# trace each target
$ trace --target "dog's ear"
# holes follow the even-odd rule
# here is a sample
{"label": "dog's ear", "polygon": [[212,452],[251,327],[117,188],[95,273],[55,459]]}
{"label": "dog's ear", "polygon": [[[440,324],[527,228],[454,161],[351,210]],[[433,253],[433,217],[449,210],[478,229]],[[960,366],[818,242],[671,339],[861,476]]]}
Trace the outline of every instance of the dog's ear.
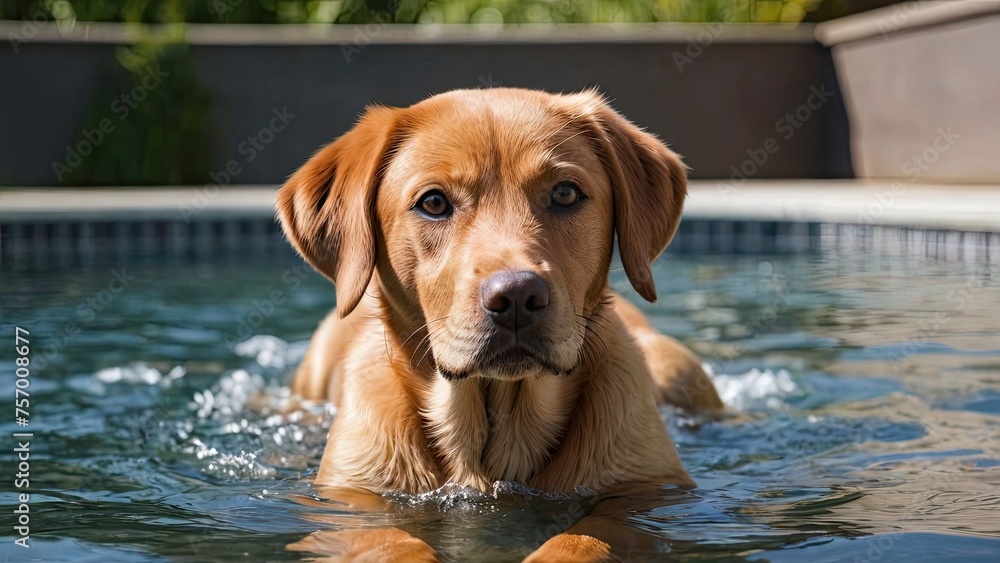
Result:
{"label": "dog's ear", "polygon": [[382,107],[369,108],[351,131],[320,150],[293,175],[277,193],[276,202],[279,217],[286,236],[303,257],[318,271],[330,279],[336,286],[339,317],[346,317],[360,301],[371,278],[375,264],[375,196],[381,170],[395,122],[397,109]]}
{"label": "dog's ear", "polygon": [[657,297],[650,265],[664,250],[672,238],[679,224],[687,187],[687,169],[679,157],[653,135],[643,131],[612,109],[601,96],[592,91],[574,95],[596,130],[596,143],[612,184],[615,227],[621,260],[627,276],[635,290],[647,301],[654,302]]}

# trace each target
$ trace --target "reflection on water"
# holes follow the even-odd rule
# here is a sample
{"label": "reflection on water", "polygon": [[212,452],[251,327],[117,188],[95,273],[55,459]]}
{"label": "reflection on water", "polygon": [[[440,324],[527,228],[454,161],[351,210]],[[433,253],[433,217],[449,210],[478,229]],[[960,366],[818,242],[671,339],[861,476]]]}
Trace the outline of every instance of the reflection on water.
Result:
{"label": "reflection on water", "polygon": [[[683,233],[675,254],[656,263],[661,303],[643,306],[654,324],[701,352],[722,394],[741,415],[722,422],[693,420],[664,409],[663,416],[698,487],[693,491],[660,490],[628,520],[639,536],[634,558],[722,559],[839,561],[932,560],[997,560],[1000,548],[1000,249],[987,238],[893,231],[851,231],[823,226],[806,247],[784,254],[711,254],[714,244]],[[417,497],[391,496],[383,510],[371,513],[323,499],[310,485],[334,410],[326,405],[300,402],[287,391],[287,371],[299,361],[312,330],[334,301],[328,282],[304,270],[283,246],[272,242],[252,250],[163,255],[152,248],[95,247],[86,260],[5,256],[2,264],[3,334],[12,335],[14,324],[30,328],[33,338],[31,555],[46,560],[208,560],[242,556],[260,560],[299,560],[309,554],[285,549],[291,544],[308,547],[315,531],[394,525],[424,538],[450,560],[515,560],[590,509],[592,494],[541,495],[511,484],[499,484],[492,496],[451,489]],[[622,272],[615,270],[611,282],[631,297]],[[2,362],[3,382],[13,379],[12,361]],[[12,511],[13,496],[3,496],[3,510]],[[5,539],[3,554],[20,555]],[[18,429],[5,419],[0,428],[9,433]]]}

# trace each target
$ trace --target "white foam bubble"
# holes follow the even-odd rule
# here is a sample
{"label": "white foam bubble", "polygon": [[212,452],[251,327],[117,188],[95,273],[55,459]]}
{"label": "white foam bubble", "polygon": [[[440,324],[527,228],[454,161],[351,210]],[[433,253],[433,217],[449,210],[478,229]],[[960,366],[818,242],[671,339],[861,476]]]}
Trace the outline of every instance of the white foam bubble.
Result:
{"label": "white foam bubble", "polygon": [[175,366],[165,374],[159,370],[141,362],[137,362],[126,366],[105,368],[98,371],[95,376],[98,381],[108,384],[121,383],[169,386],[171,382],[185,375],[187,370],[182,366]]}
{"label": "white foam bubble", "polygon": [[207,465],[204,470],[208,474],[220,479],[231,480],[255,480],[271,478],[275,473],[274,469],[265,466],[257,461],[258,454],[251,452],[242,451],[237,455],[224,453],[214,455]]}
{"label": "white foam bubble", "polygon": [[215,385],[210,389],[195,393],[192,408],[196,409],[199,417],[204,418],[229,419],[234,418],[252,405],[262,407],[269,406],[260,403],[265,403],[271,400],[280,401],[287,392],[282,393],[283,387],[272,385],[273,389],[269,388],[261,374],[248,372],[242,369],[237,369],[223,374]]}
{"label": "white foam bubble", "polygon": [[234,351],[237,355],[254,359],[261,367],[268,368],[283,369],[287,367],[289,346],[287,342],[277,337],[270,335],[255,335],[235,345]]}
{"label": "white foam bubble", "polygon": [[736,375],[728,374],[713,374],[711,368],[707,364],[703,366],[711,378],[723,402],[732,409],[742,411],[761,408],[772,409],[781,408],[785,403],[785,399],[800,393],[800,388],[792,379],[788,371],[783,369],[775,371],[768,369],[762,370],[755,368],[745,373]]}

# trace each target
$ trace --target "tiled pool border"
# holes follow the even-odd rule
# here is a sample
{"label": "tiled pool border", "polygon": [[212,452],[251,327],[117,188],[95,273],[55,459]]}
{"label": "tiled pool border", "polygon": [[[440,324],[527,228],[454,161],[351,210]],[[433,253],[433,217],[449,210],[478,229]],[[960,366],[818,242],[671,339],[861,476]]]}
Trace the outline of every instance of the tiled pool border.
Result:
{"label": "tiled pool border", "polygon": [[[797,254],[831,250],[865,252],[890,255],[911,254],[946,258],[982,256],[984,260],[1000,263],[1000,186],[907,185],[897,181],[880,182],[805,180],[770,181],[748,180],[741,183],[718,181],[692,181],[682,223],[667,253]],[[275,221],[272,202],[276,186],[207,186],[183,188],[40,190],[0,190],[0,266],[19,261],[25,256],[41,253],[71,256],[106,252],[110,244],[117,250],[176,256],[270,249],[284,253],[288,248]]]}
{"label": "tiled pool border", "polygon": [[[175,257],[255,252],[268,254],[291,252],[273,218],[234,218],[225,220],[179,221],[84,221],[0,222],[0,267],[35,261],[35,257],[46,256],[46,263],[68,261],[74,257],[86,258],[107,252]],[[685,219],[667,250],[667,254],[755,254],[774,255],[861,252],[876,256],[918,255],[938,259],[1000,263],[1000,233],[809,222],[752,221]]]}

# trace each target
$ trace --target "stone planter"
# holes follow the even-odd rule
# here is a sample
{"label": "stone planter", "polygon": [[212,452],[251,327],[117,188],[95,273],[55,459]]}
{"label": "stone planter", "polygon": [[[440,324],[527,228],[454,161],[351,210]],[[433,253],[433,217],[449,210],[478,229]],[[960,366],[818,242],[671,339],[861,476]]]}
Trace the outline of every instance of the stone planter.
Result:
{"label": "stone planter", "polygon": [[871,178],[897,178],[905,182],[1000,182],[1000,1],[955,0],[944,2],[908,2],[818,25],[815,31],[818,41],[831,47],[850,121],[852,156],[856,176]]}

